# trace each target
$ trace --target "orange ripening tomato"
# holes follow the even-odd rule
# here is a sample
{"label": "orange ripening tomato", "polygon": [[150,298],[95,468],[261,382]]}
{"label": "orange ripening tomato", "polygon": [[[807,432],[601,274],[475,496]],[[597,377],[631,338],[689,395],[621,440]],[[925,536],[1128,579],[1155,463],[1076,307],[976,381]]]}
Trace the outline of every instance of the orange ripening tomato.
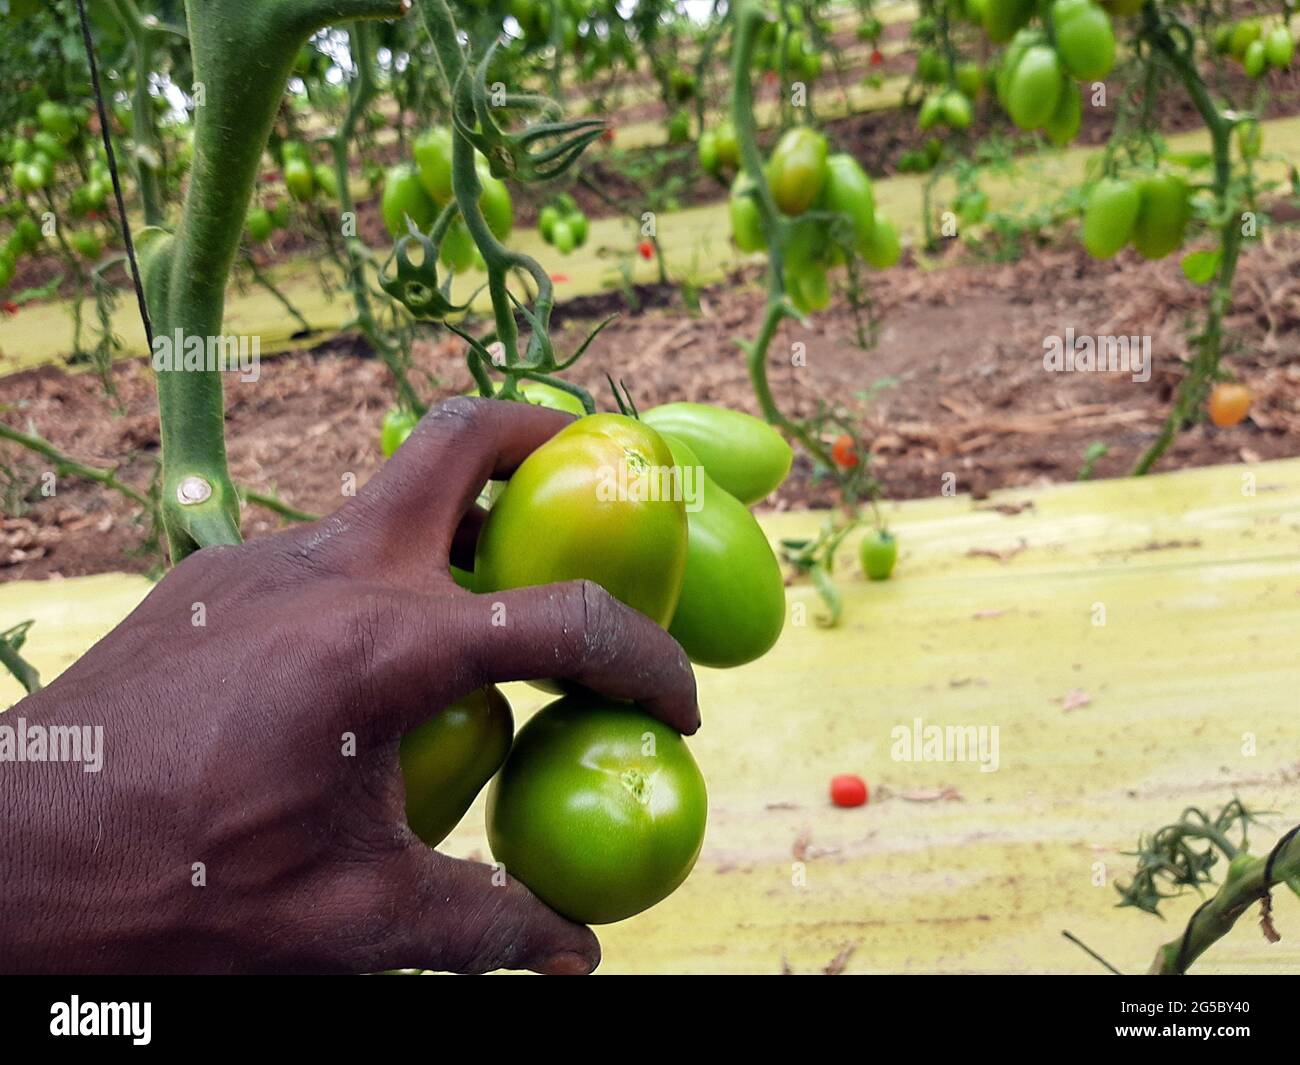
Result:
{"label": "orange ripening tomato", "polygon": [[1221,428],[1227,428],[1237,425],[1247,416],[1251,403],[1251,394],[1245,386],[1233,383],[1219,383],[1214,386],[1208,401],[1208,410],[1210,418],[1214,425]]}
{"label": "orange ripening tomato", "polygon": [[857,466],[859,462],[859,458],[856,452],[854,440],[850,434],[845,433],[840,435],[833,443],[831,451],[832,460],[842,469],[851,469]]}

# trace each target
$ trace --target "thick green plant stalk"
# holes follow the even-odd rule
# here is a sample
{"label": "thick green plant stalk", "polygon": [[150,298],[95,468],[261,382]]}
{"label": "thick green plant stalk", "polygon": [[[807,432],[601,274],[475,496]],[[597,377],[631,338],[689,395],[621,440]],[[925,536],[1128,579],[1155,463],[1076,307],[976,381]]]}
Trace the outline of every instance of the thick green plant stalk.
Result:
{"label": "thick green plant stalk", "polygon": [[822,442],[797,422],[787,417],[777,405],[767,378],[767,353],[776,330],[784,318],[797,316],[785,295],[783,255],[789,227],[781,218],[764,173],[753,113],[754,100],[750,69],[758,30],[764,20],[762,8],[751,0],[743,0],[736,10],[735,39],[733,46],[732,117],[743,167],[753,184],[769,248],[768,294],[766,312],[756,339],[751,344],[744,344],[751,383],[765,418],[799,443],[827,469],[835,470],[834,462]]}
{"label": "thick green plant stalk", "polygon": [[1266,858],[1256,859],[1240,876],[1230,879],[1194,913],[1183,935],[1159,948],[1147,975],[1183,975],[1200,956],[1229,932],[1237,921],[1253,903],[1260,902],[1265,906],[1263,922],[1267,923],[1272,887],[1285,885],[1300,893],[1300,831],[1294,828],[1282,838]]}
{"label": "thick green plant stalk", "polygon": [[[141,238],[145,292],[153,327],[153,348],[193,337],[203,341],[221,336],[226,288],[263,151],[297,51],[311,33],[329,23],[364,18],[396,18],[407,12],[408,0],[188,0],[187,13],[195,82],[204,92],[204,105],[196,110],[194,165],[179,225],[174,235],[148,230]],[[162,491],[163,520],[173,563],[205,545],[240,542],[239,498],[228,472],[224,437],[222,379],[219,370],[163,368],[156,373],[163,452]]]}
{"label": "thick green plant stalk", "polygon": [[1223,337],[1222,322],[1231,308],[1233,285],[1242,242],[1241,219],[1232,195],[1231,136],[1239,118],[1224,113],[1214,102],[1196,65],[1194,41],[1189,30],[1180,23],[1160,23],[1152,5],[1147,5],[1143,16],[1146,21],[1143,31],[1175,70],[1210,133],[1214,166],[1214,193],[1218,217],[1222,219],[1219,237],[1220,258],[1213,282],[1203,330],[1196,340],[1197,349],[1160,433],[1141,458],[1133,471],[1136,476],[1148,473],[1184,427],[1204,403],[1220,362]]}

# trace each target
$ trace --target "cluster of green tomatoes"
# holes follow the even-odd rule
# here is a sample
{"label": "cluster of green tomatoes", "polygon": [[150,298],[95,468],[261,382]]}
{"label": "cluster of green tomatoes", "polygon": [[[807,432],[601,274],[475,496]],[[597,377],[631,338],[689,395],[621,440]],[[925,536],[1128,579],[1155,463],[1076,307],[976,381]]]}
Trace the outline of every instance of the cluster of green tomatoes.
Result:
{"label": "cluster of green tomatoes", "polygon": [[[313,163],[309,148],[299,140],[286,140],[280,145],[279,152],[284,184],[291,200],[300,203],[311,203],[319,198],[336,199],[338,195],[338,184],[334,168],[326,162]],[[291,217],[290,203],[278,199],[269,206],[256,202],[250,207],[245,220],[245,232],[251,240],[259,242],[268,240],[274,232],[288,227]]]}
{"label": "cluster of green tomatoes", "polygon": [[1166,170],[1154,170],[1136,178],[1120,177],[1104,178],[1093,187],[1086,201],[1083,219],[1082,238],[1086,250],[1096,258],[1109,258],[1130,243],[1140,255],[1149,260],[1160,259],[1181,247],[1192,212],[1189,187],[1184,177]]}
{"label": "cluster of green tomatoes", "polygon": [[566,255],[585,244],[589,230],[589,220],[569,194],[563,192],[540,210],[538,217],[539,231],[545,242],[553,246],[562,254]]}
{"label": "cluster of green tomatoes", "polygon": [[[768,652],[784,627],[785,599],[781,567],[749,507],[780,486],[792,463],[791,448],[769,425],[749,415],[701,404],[671,403],[635,416],[606,413],[581,416],[530,455],[495,495],[478,541],[473,572],[452,571],[458,584],[484,597],[507,589],[588,579],[669,630],[694,662],[716,668],[738,667]],[[537,683],[563,696],[539,712],[515,736],[510,705],[497,689],[480,690],[407,735],[401,745],[408,823],[423,840],[435,846],[451,831],[488,781],[487,832],[493,856],[553,909],[578,922],[606,923],[632,916],[670,894],[690,873],[702,845],[708,806],[704,780],[682,737],[633,705],[614,702],[567,684]],[[583,410],[572,395],[543,382],[523,381],[524,400],[571,412]]]}
{"label": "cluster of green tomatoes", "polygon": [[[803,30],[803,11],[791,5],[787,10],[790,23],[770,21],[764,23],[759,32],[755,48],[753,61],[756,69],[784,75],[788,82],[801,81],[808,83],[815,81],[821,73],[823,65],[822,55]],[[831,24],[823,22],[819,29],[827,37],[832,31]]]}
{"label": "cluster of green tomatoes", "polygon": [[959,131],[969,129],[973,116],[973,102],[981,95],[985,85],[985,71],[978,62],[967,61],[953,65],[950,74],[949,65],[936,49],[926,47],[917,56],[916,79],[924,85],[933,87],[922,100],[917,122],[920,129],[927,131],[940,125]]}
{"label": "cluster of green tomatoes", "polygon": [[[797,126],[784,132],[763,169],[775,205],[784,217],[795,220],[785,248],[784,277],[786,293],[795,307],[804,313],[822,309],[829,303],[830,291],[827,270],[855,253],[876,269],[895,265],[901,253],[898,235],[890,221],[876,209],[871,180],[855,159],[847,153],[830,154],[825,137],[807,126]],[[748,175],[741,171],[733,183],[729,203],[733,239],[741,251],[758,251],[768,246],[755,189]]]}
{"label": "cluster of green tomatoes", "polygon": [[0,290],[10,285],[19,259],[37,249],[44,237],[27,204],[27,197],[37,197],[43,211],[56,189],[69,190],[65,203],[68,216],[86,221],[64,236],[73,253],[92,262],[103,254],[103,239],[94,224],[94,214],[104,208],[111,192],[111,177],[88,129],[89,112],[85,107],[48,100],[41,100],[27,118],[18,121],[14,134],[0,137],[0,160],[18,197],[5,204],[3,215],[14,223],[0,250]]}
{"label": "cluster of green tomatoes", "polygon": [[1105,78],[1115,64],[1116,40],[1109,12],[1093,0],[1054,0],[1045,14],[1052,31],[1051,39],[1044,28],[1025,25],[1036,8],[1031,0],[986,0],[982,22],[990,39],[997,42],[1009,41],[996,77],[997,97],[1013,122],[1023,130],[1041,130],[1054,145],[1063,146],[1075,138],[1082,122],[1083,104],[1079,82],[1094,82]]}
{"label": "cluster of green tomatoes", "polygon": [[[612,68],[616,61],[621,61],[630,70],[636,68],[638,57],[637,45],[627,33],[627,21],[616,0],[561,0],[555,4],[550,0],[509,0],[508,11],[518,24],[522,35],[519,45],[525,50],[547,47],[552,42],[555,19],[559,19],[559,44],[564,55],[577,59],[579,77],[587,82],[601,71]],[[486,7],[488,0],[468,0],[468,7]]]}
{"label": "cluster of green tomatoes", "polygon": [[1284,70],[1289,68],[1294,56],[1295,44],[1287,25],[1279,24],[1268,27],[1258,19],[1248,18],[1218,27],[1213,38],[1213,47],[1218,54],[1230,56],[1240,62],[1245,73],[1252,78],[1260,78],[1270,69]]}
{"label": "cluster of green tomatoes", "polygon": [[[413,145],[414,163],[398,163],[386,171],[381,199],[381,214],[388,232],[396,238],[408,232],[408,220],[421,231],[427,231],[441,209],[453,200],[453,135],[448,127],[434,127],[417,138]],[[478,206],[490,231],[501,241],[508,236],[513,226],[513,204],[506,184],[491,174],[485,157],[476,152],[475,167],[481,190]],[[454,272],[463,272],[475,267],[483,269],[482,257],[463,219],[458,217],[446,231],[439,249],[439,260]]]}

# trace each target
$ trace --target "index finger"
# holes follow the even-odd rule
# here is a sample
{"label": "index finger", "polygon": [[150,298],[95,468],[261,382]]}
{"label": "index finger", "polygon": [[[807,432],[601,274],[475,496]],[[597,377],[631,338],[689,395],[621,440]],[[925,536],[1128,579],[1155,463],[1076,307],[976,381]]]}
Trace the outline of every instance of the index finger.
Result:
{"label": "index finger", "polygon": [[420,589],[445,576],[452,542],[459,524],[488,480],[508,478],[530,453],[573,421],[573,416],[530,404],[455,396],[429,411],[402,445],[342,513],[350,529],[339,545],[346,571],[397,586]]}

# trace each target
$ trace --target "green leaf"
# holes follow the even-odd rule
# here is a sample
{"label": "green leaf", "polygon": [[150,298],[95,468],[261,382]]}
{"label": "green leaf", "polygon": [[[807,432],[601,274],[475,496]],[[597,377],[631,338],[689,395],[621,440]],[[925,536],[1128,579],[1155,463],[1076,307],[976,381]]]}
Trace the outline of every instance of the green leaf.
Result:
{"label": "green leaf", "polygon": [[1222,256],[1221,248],[1210,251],[1198,251],[1189,253],[1182,258],[1181,263],[1182,270],[1187,279],[1196,284],[1205,284],[1212,280],[1217,272]]}

